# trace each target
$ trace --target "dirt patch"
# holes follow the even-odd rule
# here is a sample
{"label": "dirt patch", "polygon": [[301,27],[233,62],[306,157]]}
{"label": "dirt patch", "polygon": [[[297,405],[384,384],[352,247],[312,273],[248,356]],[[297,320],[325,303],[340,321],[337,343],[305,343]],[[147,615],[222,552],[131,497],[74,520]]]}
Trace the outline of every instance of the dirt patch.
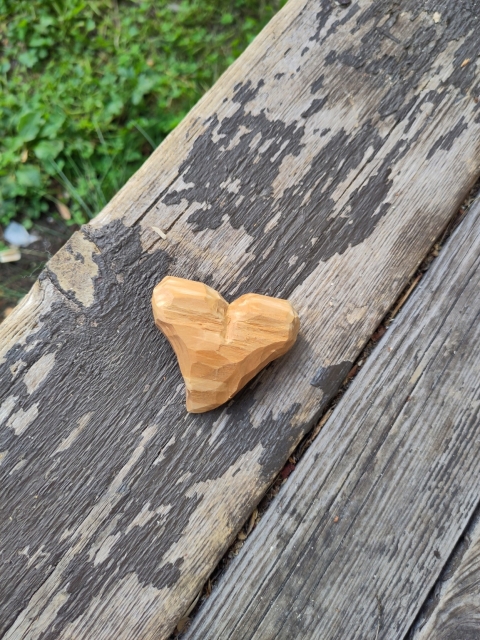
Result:
{"label": "dirt patch", "polygon": [[38,221],[29,232],[41,238],[36,242],[20,250],[22,257],[18,262],[0,263],[0,321],[4,319],[21,299],[26,295],[35,282],[46,263],[61,247],[78,228],[77,225],[67,226],[61,221],[49,216]]}

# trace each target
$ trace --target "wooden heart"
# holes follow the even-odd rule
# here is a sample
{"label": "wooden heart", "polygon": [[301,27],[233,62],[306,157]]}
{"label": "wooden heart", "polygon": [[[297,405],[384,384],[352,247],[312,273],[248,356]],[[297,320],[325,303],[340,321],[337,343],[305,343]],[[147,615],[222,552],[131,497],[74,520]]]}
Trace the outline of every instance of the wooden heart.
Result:
{"label": "wooden heart", "polygon": [[288,301],[256,294],[246,294],[229,304],[212,288],[200,282],[167,276],[154,289],[152,299],[153,312],[156,325],[165,335],[176,353],[186,387],[186,404],[188,412],[201,413],[220,406],[232,397],[266,365],[289,350],[296,340],[299,328],[299,316]]}

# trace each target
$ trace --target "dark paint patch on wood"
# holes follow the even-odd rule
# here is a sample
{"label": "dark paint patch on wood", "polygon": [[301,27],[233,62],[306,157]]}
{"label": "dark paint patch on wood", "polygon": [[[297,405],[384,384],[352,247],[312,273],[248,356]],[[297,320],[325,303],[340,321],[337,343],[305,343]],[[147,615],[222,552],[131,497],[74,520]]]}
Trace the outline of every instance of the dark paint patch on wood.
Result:
{"label": "dark paint patch on wood", "polygon": [[237,83],[234,88],[235,92],[233,98],[232,96],[232,101],[239,104],[244,105],[253,100],[260,90],[262,86],[266,83],[261,78],[257,83],[256,87],[252,87],[252,82],[253,81],[249,80],[245,83]]}
{"label": "dark paint patch on wood", "polygon": [[322,74],[311,84],[310,91],[313,95],[314,94],[320,90],[323,86],[324,82],[324,74]]}
{"label": "dark paint patch on wood", "polygon": [[[310,39],[311,41],[315,41],[320,44],[330,36],[335,33],[338,27],[348,22],[360,9],[358,3],[355,3],[343,16],[342,12],[338,14],[338,10],[347,6],[341,7],[333,0],[322,0],[321,5],[321,10],[316,14],[317,25],[316,32]],[[331,15],[335,11],[336,15],[342,15],[340,19],[335,20],[328,31],[327,31],[322,38],[322,33]],[[348,1],[348,5],[352,4]]]}
{"label": "dark paint patch on wood", "polygon": [[[60,541],[61,532],[80,524],[106,489],[140,439],[140,434],[150,420],[154,422],[162,407],[157,400],[181,380],[173,360],[162,346],[162,338],[151,322],[150,297],[153,286],[168,271],[169,257],[161,251],[150,256],[143,253],[135,232],[122,229],[118,222],[103,231],[84,229],[103,253],[93,256],[99,267],[96,301],[89,309],[70,303],[55,306],[47,317],[39,318],[43,328],[34,336],[40,343],[29,350],[17,346],[2,366],[1,376],[24,411],[38,402],[39,414],[23,436],[17,437],[9,428],[1,431],[0,449],[9,451],[1,466],[2,502],[6,512],[12,519],[4,518],[0,524],[2,540],[10,555],[3,558],[2,584],[9,594],[2,598],[1,630],[8,628],[18,610],[47,577],[52,568],[71,545],[71,539]],[[44,344],[52,345],[49,351],[55,353],[55,369],[50,373],[48,393],[43,387],[28,396],[24,383],[10,379],[8,366],[20,359],[30,365],[45,353]],[[77,613],[89,604],[85,589],[95,596],[105,573],[105,567],[89,571],[93,565],[84,558],[76,560],[69,573],[81,572],[80,565],[84,561],[88,577],[78,586],[83,593],[73,593],[65,606],[66,610]],[[54,454],[55,449],[72,431],[83,416],[91,411],[93,417],[67,451]],[[17,554],[18,550],[28,546],[31,556],[42,545],[47,558],[43,570],[27,567],[27,557]],[[141,566],[144,562],[137,543],[138,533],[133,530],[129,542],[129,562]],[[20,488],[17,475],[8,475],[20,456],[27,461]],[[131,487],[126,482],[120,507],[127,505]],[[112,331],[116,334],[118,357],[110,351]],[[127,399],[134,397],[140,399],[136,411],[132,411]],[[152,581],[165,582],[161,575],[152,575]],[[153,462],[154,448],[144,454]],[[148,395],[142,391],[147,383],[152,387]],[[117,282],[116,274],[123,274],[124,283]],[[161,446],[162,436],[159,432],[156,446]],[[105,455],[108,450],[109,465],[105,465]],[[64,501],[60,510],[58,496]],[[42,278],[53,277],[46,271]],[[181,410],[180,398],[176,411]]]}
{"label": "dark paint patch on wood", "polygon": [[308,118],[313,115],[319,112],[324,106],[328,100],[328,96],[313,100],[311,104],[308,109],[301,114],[301,118]]}
{"label": "dark paint patch on wood", "polygon": [[[464,42],[457,52],[453,71],[449,77],[444,79],[444,83],[460,89],[465,94],[470,90],[475,78],[475,65],[460,66],[465,59],[475,60],[478,54],[478,27],[480,27],[480,6],[477,1],[463,0],[453,3],[448,0],[407,0],[397,6],[389,0],[379,0],[358,15],[355,31],[368,24],[370,29],[361,37],[361,41],[346,50],[338,52],[333,50],[326,56],[326,64],[332,64],[337,61],[378,78],[378,82],[384,83],[387,76],[392,87],[379,106],[379,112],[384,118],[395,113],[400,120],[408,113],[409,106],[408,93],[409,88],[417,84],[440,53],[444,51],[451,41],[465,38]],[[402,13],[410,12],[412,21],[416,20],[422,11],[441,14],[441,22],[426,28],[424,24],[419,24],[406,42],[400,42],[394,33],[396,25]],[[385,55],[382,51],[382,38],[388,38],[397,42],[399,49],[395,55]],[[466,33],[465,25],[473,22],[479,25]]]}
{"label": "dark paint patch on wood", "polygon": [[[352,194],[341,216],[330,216],[334,205],[332,197],[339,185],[363,160],[368,149],[376,153],[384,143],[375,125],[365,122],[360,129],[348,135],[342,130],[312,159],[310,171],[293,187],[286,189],[281,198],[273,198],[272,186],[285,157],[298,155],[305,144],[303,122],[287,125],[281,120],[267,118],[263,112],[254,116],[246,111],[245,106],[258,93],[259,87],[249,83],[237,83],[233,100],[243,106],[234,115],[225,118],[220,125],[213,118],[179,170],[185,182],[195,187],[167,193],[163,200],[164,204],[179,204],[184,197],[190,205],[198,202],[198,209],[189,216],[188,221],[195,231],[219,228],[225,215],[234,229],[243,227],[253,239],[248,251],[255,256],[255,273],[259,292],[271,295],[288,296],[319,264],[367,239],[391,205],[388,201],[391,186],[390,167],[404,156],[430,124],[425,117],[412,139],[400,141],[375,174]],[[448,98],[446,83],[419,99],[408,92],[410,88],[421,82],[433,61],[460,32],[465,36],[465,23],[460,22],[455,9],[443,2],[427,6],[412,0],[398,9],[390,1],[382,0],[359,14],[356,21],[356,30],[368,24],[369,28],[358,43],[343,51],[331,50],[325,57],[325,64],[344,63],[373,78],[373,88],[383,89],[386,81],[391,87],[378,104],[377,111],[382,118],[395,114],[397,122],[406,116],[405,133],[412,127],[427,102],[432,104],[432,119]],[[407,49],[402,46],[394,54],[386,55],[382,52],[378,25],[392,36],[401,12],[410,11],[414,20],[424,8],[442,12],[442,28],[414,25]],[[267,140],[271,145],[246,167],[246,157],[251,158],[250,146],[257,135],[261,136],[258,146]],[[319,33],[324,29],[335,6],[326,0],[317,16]],[[302,116],[311,117],[321,110],[327,98],[315,99]],[[437,147],[446,149],[462,131],[460,127],[437,142]],[[342,19],[333,23],[325,38],[340,24],[354,16],[360,8],[355,3]],[[228,178],[239,181],[238,193],[226,193],[222,186]],[[242,126],[246,131],[232,150],[227,148]],[[280,218],[274,231],[265,231],[265,227],[280,211]],[[477,46],[475,33],[468,33],[466,40],[471,51]],[[312,248],[300,228],[308,228],[308,235],[319,239]],[[247,283],[251,280],[251,266],[242,275]],[[248,290],[246,285],[239,288],[240,295]],[[222,138],[216,143],[212,138],[214,133]],[[273,244],[277,248],[265,259]],[[278,227],[284,232],[279,239]],[[279,277],[280,270],[288,276]],[[310,90],[316,89],[316,80]],[[460,13],[466,9],[462,3]]]}
{"label": "dark paint patch on wood", "polygon": [[330,0],[324,0],[321,7],[320,11],[316,15],[317,24],[316,31],[314,35],[310,37],[310,41],[320,42],[320,35],[326,24],[334,7],[333,3],[330,2]]}
{"label": "dark paint patch on wood", "polygon": [[342,384],[353,365],[353,362],[349,361],[344,361],[329,367],[319,367],[310,383],[311,385],[323,390],[325,395],[332,397]]}
{"label": "dark paint patch on wood", "polygon": [[448,132],[441,136],[435,143],[429,151],[427,155],[427,160],[431,158],[438,150],[449,151],[452,147],[456,139],[458,139],[465,130],[468,129],[468,125],[463,116],[460,121]]}
{"label": "dark paint patch on wood", "polygon": [[[226,214],[233,229],[243,228],[253,239],[248,251],[255,255],[254,267],[250,266],[238,278],[247,282],[239,287],[238,296],[248,291],[253,268],[255,272],[256,291],[285,298],[322,262],[364,241],[373,231],[391,205],[384,202],[392,183],[389,177],[392,163],[408,151],[408,143],[403,141],[385,158],[377,173],[353,191],[342,216],[330,217],[334,204],[331,196],[352,170],[360,166],[368,149],[377,152],[384,143],[376,128],[367,121],[350,136],[341,129],[312,159],[309,169],[296,185],[286,189],[280,198],[274,197],[272,186],[285,156],[299,154],[303,146],[304,126],[266,118],[265,114],[253,115],[246,112],[243,106],[219,124],[216,116],[211,118],[207,130],[197,138],[190,153],[178,170],[185,183],[195,187],[167,192],[162,201],[168,205],[180,204],[184,200],[199,207],[187,218],[194,231],[219,228]],[[250,147],[258,133],[261,137],[259,146],[265,141],[272,141],[267,150],[259,155],[256,162],[252,162]],[[247,101],[258,88],[236,86],[236,101]],[[280,212],[281,238],[276,228],[265,232],[265,225]],[[235,193],[228,193],[223,186],[226,180],[237,180],[239,185]],[[243,129],[243,134],[234,148],[229,148],[229,143]],[[278,249],[264,259],[273,242]],[[294,263],[296,255],[301,257],[301,267]],[[319,239],[313,246],[309,240],[313,237]],[[222,138],[214,143],[213,133]]]}

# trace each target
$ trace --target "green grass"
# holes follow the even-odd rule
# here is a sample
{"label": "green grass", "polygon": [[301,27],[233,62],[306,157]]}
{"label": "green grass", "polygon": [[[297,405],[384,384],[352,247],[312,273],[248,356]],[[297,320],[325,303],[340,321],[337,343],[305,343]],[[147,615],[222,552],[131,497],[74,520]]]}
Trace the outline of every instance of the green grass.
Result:
{"label": "green grass", "polygon": [[83,223],[95,215],[141,164],[226,68],[243,50],[286,0],[194,0],[175,3],[158,0],[0,0],[0,130],[0,225],[14,218],[28,226],[45,212],[53,212],[56,201],[66,203],[72,214],[72,223]]}

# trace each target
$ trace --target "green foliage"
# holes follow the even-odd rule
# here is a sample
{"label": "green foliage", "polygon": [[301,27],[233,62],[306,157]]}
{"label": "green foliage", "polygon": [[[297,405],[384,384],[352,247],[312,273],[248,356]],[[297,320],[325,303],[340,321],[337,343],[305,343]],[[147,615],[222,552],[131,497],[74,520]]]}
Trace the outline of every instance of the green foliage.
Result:
{"label": "green foliage", "polygon": [[286,0],[193,0],[173,3],[162,0],[0,0],[0,130],[0,223],[5,224],[15,216],[28,226],[56,201],[67,202],[72,212],[72,222],[82,223],[97,213],[187,112],[219,75],[241,52]]}

